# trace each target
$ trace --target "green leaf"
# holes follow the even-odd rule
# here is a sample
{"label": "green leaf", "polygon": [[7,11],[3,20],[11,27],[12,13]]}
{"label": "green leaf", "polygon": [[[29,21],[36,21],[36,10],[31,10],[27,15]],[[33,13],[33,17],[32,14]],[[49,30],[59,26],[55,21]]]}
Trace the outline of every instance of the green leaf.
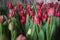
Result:
{"label": "green leaf", "polygon": [[26,33],[29,28],[29,17],[28,14],[26,18],[25,29],[26,27]]}
{"label": "green leaf", "polygon": [[7,26],[8,23],[5,21],[3,24],[3,26]]}
{"label": "green leaf", "polygon": [[17,32],[18,31],[15,30],[11,31],[11,40],[16,40]]}
{"label": "green leaf", "polygon": [[1,40],[2,40],[2,24],[0,22],[0,34]]}
{"label": "green leaf", "polygon": [[12,20],[11,21],[15,22],[16,20],[16,18],[14,17],[10,19]]}
{"label": "green leaf", "polygon": [[41,29],[39,33],[38,34],[38,39],[40,40],[44,40],[44,33],[42,29]]}
{"label": "green leaf", "polygon": [[55,23],[54,23],[51,30],[50,37],[52,37],[53,32],[54,34],[55,27]]}
{"label": "green leaf", "polygon": [[46,31],[46,29],[49,25],[47,21],[45,25],[44,25],[42,29],[44,30],[42,31]]}
{"label": "green leaf", "polygon": [[59,18],[56,18],[56,25],[59,26],[60,25],[59,22],[60,21]]}
{"label": "green leaf", "polygon": [[34,22],[33,26],[32,27],[32,31],[31,38],[35,37],[34,36],[36,31],[35,30],[36,23]]}

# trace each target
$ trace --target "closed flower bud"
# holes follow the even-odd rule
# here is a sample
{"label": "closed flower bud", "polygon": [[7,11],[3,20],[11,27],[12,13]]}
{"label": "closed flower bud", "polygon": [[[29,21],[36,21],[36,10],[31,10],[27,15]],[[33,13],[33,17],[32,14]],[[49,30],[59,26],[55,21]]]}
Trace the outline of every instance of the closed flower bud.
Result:
{"label": "closed flower bud", "polygon": [[10,22],[8,26],[8,28],[11,32],[13,29],[13,22]]}
{"label": "closed flower bud", "polygon": [[27,35],[31,35],[32,31],[32,29],[30,27],[29,30],[28,29]]}
{"label": "closed flower bud", "polygon": [[12,9],[13,8],[12,3],[9,3],[8,6],[9,9]]}

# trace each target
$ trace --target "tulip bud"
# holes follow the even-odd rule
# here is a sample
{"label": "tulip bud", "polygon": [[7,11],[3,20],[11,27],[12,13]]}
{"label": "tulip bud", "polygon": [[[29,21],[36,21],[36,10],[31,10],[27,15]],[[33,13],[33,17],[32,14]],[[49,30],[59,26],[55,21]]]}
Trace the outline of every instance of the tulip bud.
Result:
{"label": "tulip bud", "polygon": [[8,26],[8,28],[11,32],[13,29],[13,22],[10,22]]}
{"label": "tulip bud", "polygon": [[32,29],[30,27],[29,30],[28,29],[27,35],[31,35],[32,31]]}
{"label": "tulip bud", "polygon": [[12,3],[9,3],[8,6],[9,9],[12,9],[13,8]]}

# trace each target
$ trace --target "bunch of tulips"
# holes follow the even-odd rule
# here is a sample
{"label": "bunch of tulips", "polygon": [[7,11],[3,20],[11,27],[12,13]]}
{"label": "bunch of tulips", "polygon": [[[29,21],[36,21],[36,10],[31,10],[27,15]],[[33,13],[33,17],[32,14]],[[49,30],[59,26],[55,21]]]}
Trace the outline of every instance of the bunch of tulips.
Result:
{"label": "bunch of tulips", "polygon": [[[10,37],[12,38],[9,40],[52,40],[53,39],[53,35],[55,32],[56,27],[59,26],[60,14],[60,3],[59,5],[57,1],[56,3],[52,2],[47,4],[44,4],[44,2],[38,3],[40,2],[36,2],[34,5],[33,3],[29,4],[25,4],[20,2],[19,4],[13,5],[12,3],[8,3],[7,10],[8,10],[6,14],[7,15],[0,15],[0,30],[1,40],[3,37],[4,32],[2,31],[6,30],[10,31],[10,34],[8,35],[12,35]],[[4,27],[2,26],[6,26],[7,27],[3,30]]]}

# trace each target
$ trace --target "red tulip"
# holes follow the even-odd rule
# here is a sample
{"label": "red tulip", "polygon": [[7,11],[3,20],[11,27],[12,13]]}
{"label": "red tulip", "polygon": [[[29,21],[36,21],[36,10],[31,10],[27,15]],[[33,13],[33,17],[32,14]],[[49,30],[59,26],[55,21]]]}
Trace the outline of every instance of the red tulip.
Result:
{"label": "red tulip", "polygon": [[48,16],[47,14],[46,14],[44,14],[44,18],[46,18],[47,20]]}
{"label": "red tulip", "polygon": [[37,5],[40,5],[40,3],[38,2],[34,3]]}
{"label": "red tulip", "polygon": [[42,6],[45,10],[47,6],[47,4],[44,4]]}
{"label": "red tulip", "polygon": [[60,11],[57,11],[55,15],[57,15],[55,16],[60,18]]}
{"label": "red tulip", "polygon": [[58,8],[58,11],[60,11],[60,5]]}
{"label": "red tulip", "polygon": [[54,6],[55,9],[58,5],[58,2],[56,2]]}
{"label": "red tulip", "polygon": [[36,20],[36,24],[38,24],[39,26],[40,22],[40,21],[37,17]]}
{"label": "red tulip", "polygon": [[41,20],[44,21],[44,17],[42,16]]}
{"label": "red tulip", "polygon": [[24,7],[22,5],[18,4],[17,3],[17,7],[21,10],[24,10]]}
{"label": "red tulip", "polygon": [[13,7],[12,11],[17,12],[18,12],[18,10],[14,8]]}
{"label": "red tulip", "polygon": [[54,2],[52,2],[51,5],[52,8],[54,6]]}
{"label": "red tulip", "polygon": [[54,14],[54,8],[49,8],[48,11],[48,16],[53,16]]}
{"label": "red tulip", "polygon": [[34,16],[34,12],[33,11],[29,11],[31,16]]}
{"label": "red tulip", "polygon": [[24,11],[20,11],[20,16],[24,16]]}
{"label": "red tulip", "polygon": [[48,13],[47,12],[46,8],[45,10],[44,8],[44,14]]}
{"label": "red tulip", "polygon": [[39,6],[38,5],[37,11],[41,11],[41,7]]}
{"label": "red tulip", "polygon": [[20,8],[20,6],[22,5],[18,4],[17,3],[17,8],[21,9]]}
{"label": "red tulip", "polygon": [[49,3],[47,4],[48,8],[51,7],[51,3]]}
{"label": "red tulip", "polygon": [[34,16],[32,16],[32,22],[34,22]]}
{"label": "red tulip", "polygon": [[31,8],[30,4],[27,5],[27,10],[30,10]]}
{"label": "red tulip", "polygon": [[11,9],[13,8],[12,3],[8,3],[8,8]]}
{"label": "red tulip", "polygon": [[57,0],[59,1],[60,1],[60,0]]}
{"label": "red tulip", "polygon": [[30,15],[29,11],[26,10],[27,15],[29,15],[30,17]]}
{"label": "red tulip", "polygon": [[21,23],[25,23],[26,19],[24,16],[22,16],[21,21]]}
{"label": "red tulip", "polygon": [[41,18],[42,15],[40,11],[37,11],[37,14],[38,18]]}

